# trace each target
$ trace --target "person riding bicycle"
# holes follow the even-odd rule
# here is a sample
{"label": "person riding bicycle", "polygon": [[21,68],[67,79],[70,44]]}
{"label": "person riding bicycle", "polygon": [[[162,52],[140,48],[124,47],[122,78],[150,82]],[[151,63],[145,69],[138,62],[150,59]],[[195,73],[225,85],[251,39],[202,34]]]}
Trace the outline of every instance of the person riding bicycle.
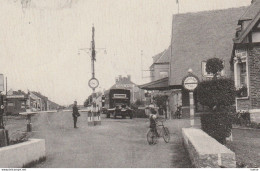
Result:
{"label": "person riding bicycle", "polygon": [[156,116],[157,113],[155,109],[153,108],[150,109],[151,113],[149,116],[150,125],[150,129],[151,127],[152,131],[156,131],[155,132],[158,136],[157,127],[157,114]]}

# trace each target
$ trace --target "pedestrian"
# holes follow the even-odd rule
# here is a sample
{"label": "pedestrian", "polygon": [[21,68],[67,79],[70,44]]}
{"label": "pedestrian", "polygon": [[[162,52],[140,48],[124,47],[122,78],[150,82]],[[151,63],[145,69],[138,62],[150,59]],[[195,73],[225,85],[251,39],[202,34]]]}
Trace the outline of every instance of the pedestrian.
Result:
{"label": "pedestrian", "polygon": [[80,116],[77,105],[77,101],[74,101],[73,109],[73,113],[72,113],[74,124],[74,128],[79,128],[76,126],[77,122],[77,118]]}

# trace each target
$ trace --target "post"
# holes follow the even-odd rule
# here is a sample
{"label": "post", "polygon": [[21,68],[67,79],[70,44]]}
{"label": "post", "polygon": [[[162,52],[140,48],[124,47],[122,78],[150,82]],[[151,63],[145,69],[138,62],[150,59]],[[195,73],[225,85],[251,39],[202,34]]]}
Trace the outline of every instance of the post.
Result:
{"label": "post", "polygon": [[27,132],[31,132],[32,130],[31,118],[31,114],[27,114]]}
{"label": "post", "polygon": [[193,91],[190,91],[189,94],[190,108],[190,123],[193,128],[194,125],[194,100]]}

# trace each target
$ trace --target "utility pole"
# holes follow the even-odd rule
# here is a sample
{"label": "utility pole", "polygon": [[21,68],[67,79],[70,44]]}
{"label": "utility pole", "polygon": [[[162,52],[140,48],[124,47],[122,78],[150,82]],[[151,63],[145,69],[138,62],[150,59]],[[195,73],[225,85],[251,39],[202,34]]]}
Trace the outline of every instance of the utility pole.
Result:
{"label": "utility pole", "polygon": [[[81,49],[78,50],[82,50],[86,51],[86,50],[90,51],[91,55],[90,54],[91,60],[91,68],[92,76],[88,83],[89,86],[92,90],[92,103],[91,112],[88,113],[88,125],[91,126],[97,125],[101,125],[101,118],[100,113],[98,113],[96,97],[97,97],[95,90],[99,85],[99,81],[98,80],[95,76],[95,68],[96,54],[97,52],[95,46],[95,29],[93,25],[92,30],[92,35],[91,48],[87,48]],[[105,51],[105,48],[98,48],[100,49],[104,49]]]}

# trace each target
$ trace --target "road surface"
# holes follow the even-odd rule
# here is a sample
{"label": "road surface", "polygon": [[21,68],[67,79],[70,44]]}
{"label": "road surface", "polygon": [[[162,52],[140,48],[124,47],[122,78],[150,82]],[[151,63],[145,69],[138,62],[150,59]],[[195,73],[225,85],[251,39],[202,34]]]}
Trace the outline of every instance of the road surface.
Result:
{"label": "road surface", "polygon": [[173,167],[177,168],[186,167],[190,167],[191,165],[186,152],[183,148],[180,129],[183,125],[181,120],[168,121],[166,124],[170,128],[171,136],[170,143],[165,143],[162,138],[157,145],[148,145],[146,138],[146,134],[148,129],[148,119],[110,119],[102,118],[102,126],[89,127],[87,124],[87,113],[81,113],[81,116],[78,120],[78,129],[73,129],[73,122],[71,112],[59,112],[46,114],[48,113],[38,115],[33,124],[33,138],[43,138],[46,142],[46,150],[47,158],[45,162],[36,165],[35,167],[44,168],[94,168],[109,168],[113,167],[120,168],[130,168],[134,167],[143,168],[166,168]]}

